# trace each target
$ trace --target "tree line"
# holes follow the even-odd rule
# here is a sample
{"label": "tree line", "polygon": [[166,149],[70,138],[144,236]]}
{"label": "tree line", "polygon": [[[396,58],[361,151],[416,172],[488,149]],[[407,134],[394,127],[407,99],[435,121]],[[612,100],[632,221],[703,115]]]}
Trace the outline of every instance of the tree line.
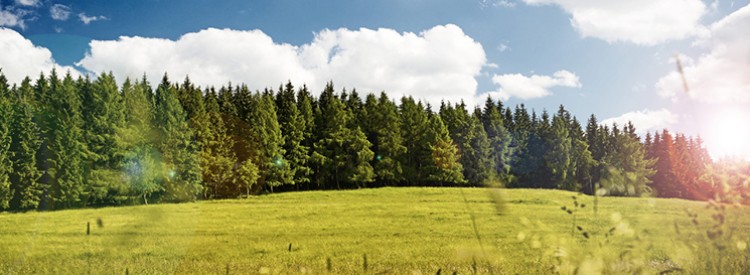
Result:
{"label": "tree line", "polygon": [[54,70],[47,76],[41,74],[36,80],[26,77],[20,84],[11,86],[0,71],[0,209],[13,210],[52,209],[159,202],[176,202],[200,199],[233,198],[266,192],[393,186],[501,186],[517,188],[550,188],[622,196],[654,195],[705,200],[712,195],[711,181],[703,174],[712,164],[700,140],[679,135],[673,136],[666,130],[640,139],[633,125],[601,125],[592,114],[585,127],[561,105],[555,113],[529,111],[523,104],[510,108],[488,97],[483,106],[469,107],[462,102],[452,103],[444,102],[436,108],[411,97],[389,98],[384,92],[362,96],[355,90],[336,92],[331,81],[316,98],[306,86],[295,87],[289,82],[275,89],[251,92],[246,85],[227,85],[202,89],[186,78],[182,83],[170,81],[166,74],[155,90],[145,77],[137,80],[126,79],[119,87],[112,73],[103,73],[95,78],[60,76]]}

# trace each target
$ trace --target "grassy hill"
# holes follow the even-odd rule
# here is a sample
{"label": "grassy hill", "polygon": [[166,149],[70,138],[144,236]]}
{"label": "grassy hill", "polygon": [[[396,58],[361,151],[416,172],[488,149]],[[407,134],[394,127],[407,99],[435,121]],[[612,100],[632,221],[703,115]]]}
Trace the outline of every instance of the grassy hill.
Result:
{"label": "grassy hill", "polygon": [[[731,273],[747,269],[750,256],[746,242],[750,242],[750,213],[744,207],[706,208],[707,203],[667,199],[637,198],[599,198],[596,208],[594,198],[569,192],[545,190],[499,190],[468,188],[383,188],[345,191],[322,191],[275,194],[240,200],[208,201],[189,203],[15,214],[0,213],[0,274],[25,273],[93,273],[97,274],[190,273],[347,273],[435,274],[439,270],[444,274],[496,273],[541,273],[656,272],[668,270],[690,273]],[[86,223],[90,223],[90,235],[86,234]],[[717,234],[714,225],[723,232]]]}

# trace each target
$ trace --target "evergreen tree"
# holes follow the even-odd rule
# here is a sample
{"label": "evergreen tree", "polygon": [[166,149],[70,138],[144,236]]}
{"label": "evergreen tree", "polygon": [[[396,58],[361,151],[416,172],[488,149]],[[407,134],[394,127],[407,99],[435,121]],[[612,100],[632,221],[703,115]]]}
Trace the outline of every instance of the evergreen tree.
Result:
{"label": "evergreen tree", "polygon": [[[13,113],[10,126],[11,133],[10,156],[12,171],[9,177],[12,197],[10,201],[10,208],[16,210],[29,210],[36,209],[39,205],[41,199],[42,187],[39,181],[41,174],[36,165],[36,153],[40,146],[39,133],[39,127],[34,121],[34,116],[33,105],[28,101],[33,100],[33,89],[30,84],[30,80],[27,78],[23,80],[20,87],[17,91],[17,95],[11,101]],[[0,83],[5,82],[0,79]],[[0,78],[4,77],[0,74]]]}
{"label": "evergreen tree", "polygon": [[370,163],[375,154],[370,149],[371,144],[359,127],[352,129],[347,127],[349,120],[352,119],[353,114],[347,111],[344,104],[334,95],[333,84],[329,82],[321,95],[319,106],[319,118],[324,118],[318,126],[320,137],[314,146],[313,158],[320,168],[319,175],[324,179],[328,179],[335,183],[337,188],[341,188],[341,183],[350,182],[358,186],[374,180],[374,173]]}
{"label": "evergreen tree", "polygon": [[86,147],[83,143],[84,138],[81,128],[83,122],[81,116],[81,103],[77,91],[75,82],[68,73],[61,82],[54,69],[49,78],[49,99],[46,105],[45,114],[45,126],[47,130],[47,149],[50,155],[46,157],[46,172],[50,179],[49,185],[46,187],[43,209],[66,208],[79,205],[84,194],[82,162],[87,152]]}
{"label": "evergreen tree", "polygon": [[9,177],[13,172],[12,161],[12,154],[10,149],[12,141],[11,134],[11,121],[14,116],[11,99],[11,91],[6,78],[0,70],[0,210],[8,209],[10,205],[10,201],[13,196],[11,189],[11,185]]}
{"label": "evergreen tree", "polygon": [[130,79],[126,79],[121,88],[121,92],[125,108],[124,109],[125,126],[120,132],[120,138],[125,152],[122,158],[122,167],[125,172],[125,180],[129,186],[131,196],[142,198],[146,205],[151,194],[162,190],[160,185],[162,164],[160,154],[156,151],[157,135],[151,121],[154,120],[151,90],[145,78],[132,85]]}
{"label": "evergreen tree", "polygon": [[368,129],[373,132],[372,136],[369,140],[373,141],[373,149],[376,155],[374,166],[378,181],[385,183],[385,184],[399,182],[403,180],[403,168],[400,161],[407,152],[407,148],[403,144],[401,129],[402,125],[398,110],[398,106],[388,98],[386,94],[382,92],[379,99],[375,100],[375,96],[371,94],[368,97],[366,106],[373,106],[366,108],[369,120],[368,125]]}
{"label": "evergreen tree", "polygon": [[504,126],[505,123],[501,114],[502,108],[502,104],[499,100],[497,106],[493,103],[491,97],[488,97],[484,107],[482,115],[484,128],[486,130],[487,136],[490,142],[490,156],[494,165],[494,171],[501,181],[507,184],[510,180],[510,165],[512,154],[509,146],[512,140],[511,134]]}
{"label": "evergreen tree", "polygon": [[547,135],[547,149],[544,158],[545,164],[551,175],[550,181],[557,189],[574,190],[577,189],[568,178],[571,164],[571,149],[572,141],[569,136],[568,128],[565,124],[564,117],[559,115],[553,117],[551,126]]}
{"label": "evergreen tree", "polygon": [[674,170],[675,154],[673,137],[668,130],[664,129],[659,137],[660,137],[659,142],[654,144],[655,148],[654,153],[657,159],[656,166],[656,172],[653,178],[653,182],[652,187],[659,197],[679,197],[680,191],[675,189],[676,181],[676,176]]}
{"label": "evergreen tree", "polygon": [[436,183],[441,184],[449,183],[454,184],[460,184],[466,182],[463,176],[463,168],[460,162],[460,156],[458,148],[454,143],[447,128],[439,115],[433,114],[429,116],[429,126],[424,141],[428,144],[430,152],[429,158],[424,166],[428,172],[426,176],[426,180]]}
{"label": "evergreen tree", "polygon": [[195,199],[202,191],[201,181],[200,152],[199,146],[193,142],[194,134],[188,125],[186,114],[181,106],[177,97],[177,90],[175,86],[171,85],[166,75],[166,73],[156,91],[155,98],[156,114],[154,124],[157,128],[160,142],[158,148],[162,155],[162,164],[161,183],[163,191],[163,199],[167,201],[190,201]]}
{"label": "evergreen tree", "polygon": [[602,162],[606,164],[602,169],[601,185],[610,195],[625,196],[641,196],[650,195],[653,190],[647,185],[651,183],[650,177],[654,175],[653,165],[657,161],[648,158],[644,148],[636,136],[634,136],[634,127],[630,126],[626,126],[626,132],[620,132],[615,124],[612,128],[612,132],[610,136],[613,149],[605,158]]}
{"label": "evergreen tree", "polygon": [[215,198],[236,197],[241,194],[243,190],[237,185],[233,170],[237,160],[233,150],[233,140],[222,116],[215,91],[212,89],[205,92],[205,109],[207,125],[207,129],[206,134],[202,136],[201,141],[202,146],[201,155],[201,165],[203,168],[203,179],[205,188],[204,193],[204,198]]}
{"label": "evergreen tree", "polygon": [[[285,152],[284,159],[287,160],[293,176],[292,184],[304,184],[310,182],[310,176],[312,173],[312,169],[308,167],[309,153],[309,148],[304,145],[305,133],[307,120],[300,112],[297,106],[294,88],[290,81],[284,87],[280,89],[276,97],[277,115],[282,135],[284,138],[283,148]],[[298,190],[300,185],[297,185]]]}
{"label": "evergreen tree", "polygon": [[87,147],[86,160],[84,166],[87,198],[86,203],[97,205],[106,204],[116,204],[127,198],[128,188],[121,175],[120,170],[123,157],[123,145],[120,136],[125,124],[123,99],[119,91],[113,73],[106,74],[102,73],[93,84],[88,78],[78,80],[77,87],[82,97],[83,130],[85,143]]}
{"label": "evergreen tree", "polygon": [[254,126],[253,134],[250,139],[254,142],[253,147],[259,149],[258,158],[253,160],[253,163],[257,163],[261,170],[260,185],[269,188],[273,193],[273,187],[290,184],[293,184],[293,172],[290,168],[288,160],[284,158],[285,152],[283,147],[284,143],[284,138],[281,131],[276,114],[276,109],[272,93],[268,92],[264,94],[257,93],[253,95],[257,107],[251,110],[250,119],[250,125]]}
{"label": "evergreen tree", "polygon": [[490,180],[495,178],[496,174],[494,168],[494,162],[491,157],[490,142],[483,126],[479,119],[479,112],[475,112],[469,119],[469,128],[466,137],[466,146],[461,155],[462,164],[464,171],[464,178],[471,184],[477,186],[487,184]]}
{"label": "evergreen tree", "polygon": [[[400,109],[401,121],[401,131],[403,142],[407,153],[402,155],[402,163],[404,178],[408,185],[414,185],[426,182],[428,173],[425,173],[426,168],[433,163],[431,146],[434,146],[434,140],[428,140],[426,135],[427,131],[431,126],[427,114],[420,103],[415,102],[413,98],[409,97],[402,97]],[[440,119],[440,125],[431,125],[434,127],[446,127]],[[447,148],[447,142],[444,138],[442,146]],[[443,134],[442,129],[439,129],[441,134]]]}

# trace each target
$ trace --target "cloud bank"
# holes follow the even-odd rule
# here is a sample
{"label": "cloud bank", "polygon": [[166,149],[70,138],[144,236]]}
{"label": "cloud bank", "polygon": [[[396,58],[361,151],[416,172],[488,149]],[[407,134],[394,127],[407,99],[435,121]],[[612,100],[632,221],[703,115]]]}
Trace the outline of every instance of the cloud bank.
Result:
{"label": "cloud bank", "polygon": [[657,110],[652,110],[646,109],[638,111],[634,111],[623,114],[619,116],[602,120],[600,124],[610,126],[615,123],[621,128],[629,122],[632,122],[636,129],[637,133],[642,134],[650,131],[659,130],[675,124],[679,122],[679,116],[664,108]]}
{"label": "cloud bank", "polygon": [[[750,102],[750,36],[748,30],[750,23],[750,4],[723,18],[710,26],[710,32],[695,44],[706,47],[710,50],[695,60],[681,57],[685,79],[689,88],[688,93],[689,97],[697,101],[716,103],[745,103]],[[685,94],[682,79],[676,70],[660,79],[655,85],[659,95],[663,97],[675,99],[680,96]]]}
{"label": "cloud bank", "polygon": [[407,94],[434,104],[442,99],[454,102],[461,100],[473,101],[477,85],[476,77],[486,62],[485,52],[480,44],[467,35],[457,26],[448,24],[434,27],[419,33],[404,32],[400,33],[392,29],[324,30],[316,34],[310,43],[299,46],[276,42],[260,30],[243,31],[212,28],[184,35],[176,40],[123,36],[116,40],[90,42],[90,52],[77,64],[91,72],[112,71],[121,81],[126,77],[137,78],[145,73],[152,81],[158,81],[164,72],[168,72],[172,80],[180,80],[189,74],[191,81],[204,86],[243,82],[253,89],[272,88],[290,79],[295,85],[307,84],[315,93],[321,90],[327,81],[333,80],[337,87],[357,88],[361,92],[379,92],[384,90],[393,98]]}
{"label": "cloud bank", "polygon": [[516,97],[524,100],[544,97],[551,94],[549,89],[557,86],[564,87],[573,87],[578,88],[582,87],[578,77],[575,73],[565,70],[556,71],[552,76],[542,75],[537,75],[525,76],[521,74],[513,74],[493,75],[492,82],[498,86],[497,90],[487,94],[495,98],[505,101],[512,97]]}
{"label": "cloud bank", "polygon": [[522,0],[529,5],[558,5],[571,15],[571,24],[582,37],[592,37],[602,39],[610,43],[619,41],[628,42],[640,45],[652,45],[672,40],[685,38],[700,33],[704,28],[700,23],[700,19],[707,11],[706,5],[700,0],[640,0],[618,1],[583,0]]}
{"label": "cloud bank", "polygon": [[62,75],[68,71],[75,76],[79,75],[78,71],[71,67],[67,66],[61,66],[55,63],[51,53],[47,48],[34,46],[31,41],[25,38],[17,32],[13,30],[5,28],[0,28],[0,52],[4,53],[0,55],[0,67],[3,73],[11,83],[20,83],[23,78],[28,76],[34,79],[42,72],[46,74],[50,72],[53,68],[57,68],[59,74]]}

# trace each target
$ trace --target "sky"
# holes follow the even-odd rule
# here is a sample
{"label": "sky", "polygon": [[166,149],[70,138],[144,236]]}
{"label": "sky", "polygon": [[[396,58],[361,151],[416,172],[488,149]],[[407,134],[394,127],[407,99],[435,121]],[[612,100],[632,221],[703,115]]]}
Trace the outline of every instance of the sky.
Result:
{"label": "sky", "polygon": [[[482,105],[488,94],[508,106],[523,104],[538,111],[555,112],[561,103],[583,123],[593,112],[602,123],[633,122],[641,134],[666,128],[691,135],[700,135],[713,156],[734,155],[750,158],[750,93],[750,1],[655,0],[606,1],[594,0],[364,0],[324,1],[298,0],[236,1],[160,0],[100,1],[0,0],[0,67],[12,83],[57,68],[78,76],[111,71],[121,81],[146,75],[154,84],[166,71],[172,80],[181,81],[186,76],[203,87],[245,82],[252,89],[275,87],[289,80],[297,86],[305,84],[318,93],[329,80],[337,87],[364,93],[385,91],[395,99],[407,94],[436,106],[443,100],[453,102],[464,101],[468,106]],[[684,74],[678,73],[678,58]]]}

